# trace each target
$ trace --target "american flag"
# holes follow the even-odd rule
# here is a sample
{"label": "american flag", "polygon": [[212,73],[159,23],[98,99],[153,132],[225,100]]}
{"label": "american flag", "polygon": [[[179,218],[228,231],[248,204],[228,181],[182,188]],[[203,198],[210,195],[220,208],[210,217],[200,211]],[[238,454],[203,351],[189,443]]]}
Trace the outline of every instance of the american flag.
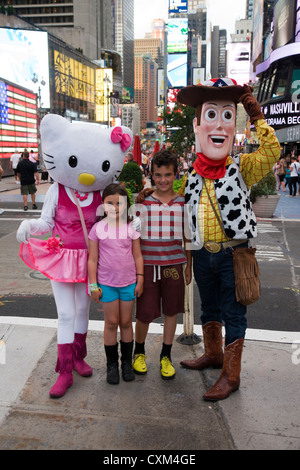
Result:
{"label": "american flag", "polygon": [[0,80],[0,158],[8,158],[17,150],[21,153],[26,147],[29,151],[32,149],[37,151],[38,145],[37,120],[37,98],[35,94],[21,87]]}

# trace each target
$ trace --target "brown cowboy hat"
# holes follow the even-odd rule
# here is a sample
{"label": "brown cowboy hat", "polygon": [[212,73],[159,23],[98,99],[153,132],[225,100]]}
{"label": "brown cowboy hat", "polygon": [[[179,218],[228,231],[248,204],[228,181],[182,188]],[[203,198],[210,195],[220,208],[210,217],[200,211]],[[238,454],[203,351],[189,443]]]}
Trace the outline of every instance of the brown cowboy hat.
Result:
{"label": "brown cowboy hat", "polygon": [[189,106],[195,108],[205,102],[212,100],[229,100],[238,103],[242,95],[245,94],[245,90],[243,86],[238,85],[235,80],[228,78],[220,78],[218,79],[212,79],[199,85],[190,85],[181,89],[178,93],[177,98],[178,102]]}

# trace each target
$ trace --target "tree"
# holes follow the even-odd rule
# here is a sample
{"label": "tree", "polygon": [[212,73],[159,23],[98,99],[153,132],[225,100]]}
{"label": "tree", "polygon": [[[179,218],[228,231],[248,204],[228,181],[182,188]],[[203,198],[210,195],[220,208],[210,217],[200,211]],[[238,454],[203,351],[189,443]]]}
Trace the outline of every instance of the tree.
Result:
{"label": "tree", "polygon": [[193,128],[193,119],[195,115],[195,109],[188,106],[179,104],[176,99],[176,95],[173,98],[174,107],[173,105],[171,110],[169,107],[164,113],[164,120],[166,127],[166,142],[171,144],[172,148],[178,153],[181,154],[183,150],[190,152],[193,144],[194,146],[195,138]]}

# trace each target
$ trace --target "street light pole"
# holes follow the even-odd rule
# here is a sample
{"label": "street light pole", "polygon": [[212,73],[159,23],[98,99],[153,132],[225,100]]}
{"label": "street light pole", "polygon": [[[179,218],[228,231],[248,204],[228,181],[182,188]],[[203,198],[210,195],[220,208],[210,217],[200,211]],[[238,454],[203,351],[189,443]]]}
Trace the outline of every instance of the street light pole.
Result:
{"label": "street light pole", "polygon": [[105,83],[107,88],[106,88],[107,110],[107,115],[108,127],[110,127],[110,106],[109,97],[110,99],[109,92],[109,85],[111,82],[109,78],[106,74],[104,78],[103,79],[104,83]]}

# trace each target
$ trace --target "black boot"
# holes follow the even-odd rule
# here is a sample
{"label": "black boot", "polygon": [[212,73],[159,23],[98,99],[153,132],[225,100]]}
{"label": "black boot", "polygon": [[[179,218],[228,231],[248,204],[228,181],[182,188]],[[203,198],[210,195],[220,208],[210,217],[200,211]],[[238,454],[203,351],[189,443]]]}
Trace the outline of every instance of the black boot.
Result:
{"label": "black boot", "polygon": [[111,346],[106,346],[105,344],[105,349],[107,360],[107,382],[110,384],[118,384],[119,382],[119,378],[118,357],[118,344]]}
{"label": "black boot", "polygon": [[126,343],[122,341],[120,341],[121,351],[121,360],[122,376],[124,381],[131,381],[135,379],[135,375],[133,370],[132,363],[133,341],[128,343]]}

